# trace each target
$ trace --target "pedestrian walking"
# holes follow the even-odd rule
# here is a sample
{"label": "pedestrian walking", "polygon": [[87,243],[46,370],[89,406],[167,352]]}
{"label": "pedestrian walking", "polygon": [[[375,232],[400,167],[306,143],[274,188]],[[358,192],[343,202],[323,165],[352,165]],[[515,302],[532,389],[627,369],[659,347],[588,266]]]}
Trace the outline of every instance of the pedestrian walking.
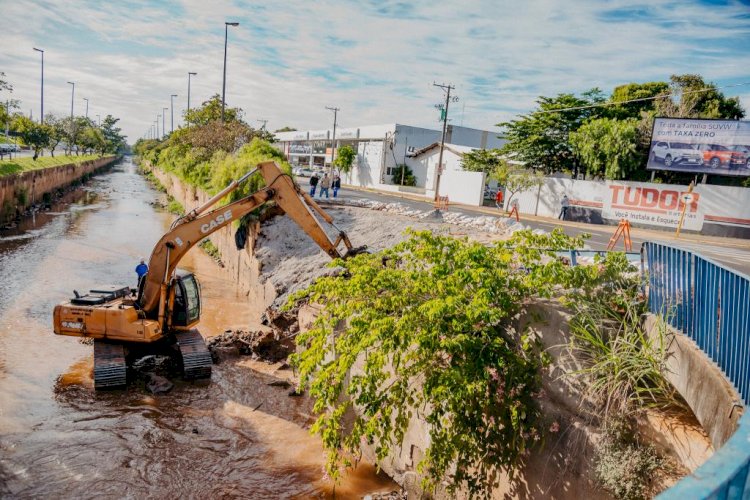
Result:
{"label": "pedestrian walking", "polygon": [[316,173],[313,173],[310,179],[310,197],[314,197],[316,190],[316,188],[318,184],[319,178]]}
{"label": "pedestrian walking", "polygon": [[325,193],[325,198],[329,198],[329,189],[331,186],[331,180],[327,173],[326,172],[320,182],[320,187],[321,187],[319,196],[321,199]]}
{"label": "pedestrian walking", "polygon": [[504,194],[502,190],[503,189],[498,188],[495,198],[496,207],[502,210],[504,207]]}
{"label": "pedestrian walking", "polygon": [[558,218],[562,220],[566,220],[567,212],[570,205],[569,199],[568,198],[566,194],[564,194],[562,199],[561,202],[561,210],[560,214]]}
{"label": "pedestrian walking", "polygon": [[337,193],[340,188],[341,184],[340,176],[336,175],[333,180],[332,186],[333,192],[333,198],[337,198]]}

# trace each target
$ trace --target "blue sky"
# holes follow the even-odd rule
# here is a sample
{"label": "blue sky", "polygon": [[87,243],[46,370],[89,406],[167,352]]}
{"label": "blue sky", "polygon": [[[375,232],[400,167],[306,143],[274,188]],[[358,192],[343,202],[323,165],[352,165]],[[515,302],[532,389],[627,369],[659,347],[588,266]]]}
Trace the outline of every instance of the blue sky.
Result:
{"label": "blue sky", "polygon": [[[70,81],[76,81],[76,113],[84,113],[84,96],[90,100],[89,116],[110,113],[118,117],[131,142],[144,134],[175,93],[175,127],[187,104],[187,71],[194,71],[191,105],[221,91],[224,21],[237,21],[241,25],[230,30],[227,78],[227,104],[245,109],[247,122],[268,119],[268,127],[327,128],[333,118],[324,106],[339,106],[340,127],[394,122],[438,128],[435,104],[442,100],[442,92],[431,85],[435,81],[455,84],[459,102],[452,105],[451,118],[455,124],[495,130],[494,124],[533,109],[535,97],[563,92],[580,93],[597,86],[607,92],[620,83],[667,80],[671,74],[697,73],[720,86],[750,82],[750,2],[657,0],[637,2],[591,0],[562,2],[549,0],[505,1],[464,0],[460,2],[367,0],[259,2],[230,0],[158,2],[68,0],[64,1],[2,0],[0,7],[4,20],[0,48],[0,69],[14,86],[13,97],[22,101],[21,111],[39,113],[39,55],[32,47],[45,48],[45,112],[67,114],[70,110]],[[750,85],[724,89],[726,95],[739,95],[745,108],[750,108]]]}

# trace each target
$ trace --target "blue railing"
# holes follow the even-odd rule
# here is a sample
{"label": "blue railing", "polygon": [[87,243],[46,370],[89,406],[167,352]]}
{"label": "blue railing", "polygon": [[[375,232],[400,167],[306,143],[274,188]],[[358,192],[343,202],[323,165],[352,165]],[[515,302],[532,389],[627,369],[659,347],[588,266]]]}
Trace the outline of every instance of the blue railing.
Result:
{"label": "blue railing", "polygon": [[[648,299],[649,311],[663,316],[671,326],[693,340],[697,345],[721,370],[738,391],[746,405],[750,400],[750,277],[683,249],[647,241],[641,249],[648,267],[649,294]],[[712,499],[716,500],[750,498],[750,413],[745,413],[739,421],[737,430],[715,455],[693,474],[662,494],[659,498],[684,500],[690,498]]]}

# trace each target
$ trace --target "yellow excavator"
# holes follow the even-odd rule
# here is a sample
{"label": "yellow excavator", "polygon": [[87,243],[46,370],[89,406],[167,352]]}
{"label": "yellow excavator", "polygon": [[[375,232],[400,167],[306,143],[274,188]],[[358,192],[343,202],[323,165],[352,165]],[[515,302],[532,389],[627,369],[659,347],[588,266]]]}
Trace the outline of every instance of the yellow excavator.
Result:
{"label": "yellow excavator", "polygon": [[[170,229],[158,242],[151,253],[147,274],[141,279],[137,290],[124,286],[99,286],[82,295],[74,291],[75,297],[56,306],[54,310],[54,334],[90,338],[94,340],[94,380],[96,389],[114,388],[126,386],[128,363],[145,354],[162,352],[174,355],[182,365],[184,379],[210,378],[212,360],[203,338],[195,328],[199,321],[201,310],[200,284],[192,273],[176,268],[179,262],[191,248],[211,234],[267,203],[274,202],[290,217],[332,258],[345,257],[364,251],[365,247],[353,248],[348,236],[334,224],[333,219],[303,190],[273,162],[263,162],[200,206],[175,220]],[[240,199],[209,211],[216,204],[258,171],[265,181],[265,187]],[[333,242],[313,212],[334,228],[338,236]],[[345,247],[343,255],[338,249],[342,242]]]}

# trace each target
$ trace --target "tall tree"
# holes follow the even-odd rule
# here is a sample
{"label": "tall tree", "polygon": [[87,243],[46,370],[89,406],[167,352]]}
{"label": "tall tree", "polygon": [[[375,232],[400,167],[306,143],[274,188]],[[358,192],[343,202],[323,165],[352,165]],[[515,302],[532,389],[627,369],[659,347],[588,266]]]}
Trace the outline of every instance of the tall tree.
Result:
{"label": "tall tree", "polygon": [[555,97],[541,97],[537,100],[538,108],[531,113],[497,125],[504,129],[504,136],[509,142],[501,149],[504,154],[513,154],[514,158],[524,162],[532,168],[538,168],[548,173],[559,171],[574,171],[576,167],[576,159],[569,145],[569,134],[579,128],[583,122],[592,117],[598,117],[605,113],[604,108],[587,107],[605,101],[601,90],[594,88],[578,97],[571,94],[560,94]]}
{"label": "tall tree", "polygon": [[[213,121],[221,121],[221,108],[222,102],[220,94],[215,94],[209,99],[203,102],[199,107],[193,108],[183,113],[184,121],[192,126],[205,125]],[[242,122],[243,112],[241,108],[234,108],[226,107],[224,121],[228,123],[231,122]]]}
{"label": "tall tree", "polygon": [[723,93],[719,91],[714,83],[706,83],[700,75],[690,74],[683,75],[671,75],[670,91],[677,95],[677,99],[661,100],[656,101],[656,116],[687,118],[723,119],[737,120],[745,117],[745,111],[742,107],[738,97],[725,97]]}
{"label": "tall tree", "polygon": [[598,175],[610,180],[632,179],[633,175],[644,162],[645,152],[638,147],[638,128],[639,120],[635,118],[620,120],[609,118],[601,118],[587,121],[576,131],[570,134],[570,140],[571,146],[589,175]]}
{"label": "tall tree", "polygon": [[107,115],[102,122],[101,129],[106,145],[106,152],[114,154],[119,152],[124,148],[126,136],[121,134],[121,128],[115,126],[119,122],[119,118],[116,118],[111,115]]}
{"label": "tall tree", "polygon": [[50,127],[50,139],[48,147],[52,157],[54,157],[54,151],[60,143],[66,136],[65,125],[64,120],[50,113],[45,116],[45,124]]}
{"label": "tall tree", "polygon": [[[620,119],[633,118],[640,118],[642,112],[648,112],[655,109],[655,99],[651,99],[658,96],[665,96],[670,93],[670,87],[668,82],[658,82],[635,83],[630,83],[616,87],[613,91],[611,98],[611,102],[619,102],[623,103],[609,108],[611,117]],[[627,102],[625,101],[639,100],[635,102]],[[667,96],[663,99],[669,99]]]}
{"label": "tall tree", "polygon": [[49,146],[51,130],[48,125],[35,122],[24,115],[17,115],[13,122],[13,128],[19,135],[25,144],[31,147],[34,151],[33,160],[36,160],[43,149]]}

